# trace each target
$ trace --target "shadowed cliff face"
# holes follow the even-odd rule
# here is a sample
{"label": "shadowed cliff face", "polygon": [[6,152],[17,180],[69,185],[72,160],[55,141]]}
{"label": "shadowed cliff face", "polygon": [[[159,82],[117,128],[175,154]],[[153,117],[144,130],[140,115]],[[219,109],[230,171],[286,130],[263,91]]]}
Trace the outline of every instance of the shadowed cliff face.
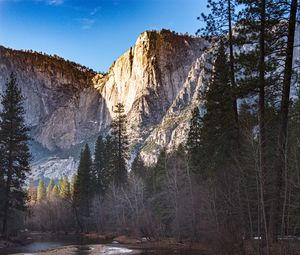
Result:
{"label": "shadowed cliff face", "polygon": [[58,149],[63,150],[70,149],[73,145],[77,144],[98,132],[98,124],[97,120],[100,110],[101,95],[93,88],[91,79],[96,73],[74,63],[68,62],[57,57],[51,57],[36,53],[16,51],[0,47],[0,87],[2,91],[5,83],[11,72],[16,74],[18,83],[25,99],[24,104],[26,112],[25,119],[28,125],[32,127],[33,139],[47,149],[53,151]]}
{"label": "shadowed cliff face", "polygon": [[61,59],[44,55],[37,53],[19,51],[7,49],[3,47],[0,47],[0,88],[3,90],[4,85],[11,72],[15,72],[19,84],[25,97],[26,122],[32,126],[39,125],[46,117],[50,115],[58,108],[85,88],[88,87],[89,81],[94,74],[94,72],[89,70],[80,69],[81,67],[70,62],[67,62]]}
{"label": "shadowed cliff face", "polygon": [[[194,85],[189,86],[191,73],[195,68],[197,61],[202,55],[207,44],[203,39],[174,34],[166,30],[157,32],[153,31],[142,33],[137,40],[136,44],[131,48],[114,63],[106,75],[96,74],[91,70],[74,63],[68,62],[56,57],[52,57],[36,53],[16,51],[0,47],[0,89],[2,90],[7,79],[12,71],[16,73],[17,79],[25,97],[26,123],[32,127],[33,139],[37,145],[47,150],[50,154],[39,161],[34,163],[34,177],[51,172],[56,177],[59,170],[59,160],[64,165],[71,165],[73,169],[70,169],[69,174],[74,170],[73,157],[77,155],[74,151],[78,151],[84,142],[93,142],[98,133],[106,133],[113,115],[114,105],[119,102],[123,103],[128,117],[128,129],[131,139],[132,148],[140,148],[144,147],[156,137],[155,143],[163,145],[162,140],[171,139],[171,136],[165,137],[168,132],[168,128],[164,123],[170,114],[170,107],[184,107],[191,102],[191,98],[181,102],[179,96],[183,89],[188,90],[195,89]],[[150,155],[152,151],[143,148],[145,160],[153,161]],[[60,160],[61,154],[66,158],[71,155],[70,163]],[[55,174],[48,168],[55,164]],[[166,126],[166,130],[159,131],[161,126]],[[50,160],[49,155],[56,156]],[[202,66],[198,64],[197,71]],[[51,177],[49,173],[46,177]]]}

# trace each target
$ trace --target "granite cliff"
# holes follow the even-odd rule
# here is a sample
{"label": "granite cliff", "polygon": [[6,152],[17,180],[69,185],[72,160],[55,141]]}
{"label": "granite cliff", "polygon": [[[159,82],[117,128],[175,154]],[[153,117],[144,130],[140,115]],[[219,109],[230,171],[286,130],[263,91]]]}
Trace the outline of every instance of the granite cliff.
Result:
{"label": "granite cliff", "polygon": [[176,34],[167,30],[159,31],[146,31],[139,36],[135,44],[117,60],[113,64],[107,74],[96,73],[92,70],[75,63],[63,59],[57,56],[52,56],[30,51],[21,51],[0,47],[0,90],[3,91],[5,83],[11,72],[15,73],[25,98],[26,122],[31,127],[33,162],[33,179],[43,176],[56,178],[64,174],[71,175],[76,169],[76,163],[80,149],[85,142],[93,143],[98,134],[107,132],[113,115],[114,105],[119,102],[123,103],[128,117],[128,130],[131,139],[132,159],[140,150],[147,165],[155,162],[160,146],[175,146],[183,140],[186,134],[190,106],[198,100],[196,92],[202,85],[200,76],[203,72],[204,52],[209,44],[202,38]]}
{"label": "granite cliff", "polygon": [[[0,46],[0,90],[3,91],[5,83],[11,72],[15,73],[25,98],[26,122],[31,128],[32,143],[31,148],[34,159],[32,163],[32,178],[36,179],[40,176],[57,178],[63,175],[71,176],[76,170],[80,150],[85,142],[92,145],[99,134],[105,135],[109,130],[109,126],[114,114],[114,106],[119,102],[123,103],[127,114],[131,153],[132,157],[128,165],[139,152],[147,166],[155,162],[162,147],[172,150],[185,141],[189,128],[189,121],[192,108],[202,103],[199,93],[205,89],[206,68],[211,62],[213,48],[203,38],[177,34],[167,30],[143,32],[138,38],[134,46],[129,49],[116,61],[112,65],[107,74],[97,73],[90,69],[73,62],[67,61],[57,56],[51,56],[30,51],[19,51],[5,48]],[[299,51],[295,55],[299,60]],[[299,35],[299,25],[296,34]]]}

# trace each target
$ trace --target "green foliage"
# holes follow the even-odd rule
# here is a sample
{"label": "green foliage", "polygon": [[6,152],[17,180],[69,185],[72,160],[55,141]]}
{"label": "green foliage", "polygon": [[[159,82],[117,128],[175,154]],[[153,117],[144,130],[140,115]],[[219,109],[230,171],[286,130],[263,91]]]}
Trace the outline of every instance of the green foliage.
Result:
{"label": "green foliage", "polygon": [[17,84],[16,77],[11,73],[10,80],[6,83],[6,87],[1,102],[3,109],[0,115],[0,166],[1,170],[0,179],[2,189],[3,207],[3,235],[7,235],[7,219],[9,214],[12,209],[22,210],[25,208],[26,194],[24,187],[26,176],[30,171],[29,161],[31,157],[28,145],[29,138],[28,133],[29,129],[25,124],[24,116],[25,112],[23,105],[23,97]]}
{"label": "green foliage", "polygon": [[62,199],[69,199],[71,198],[70,185],[66,176],[64,176],[62,180],[61,186],[60,188],[60,192],[59,194]]}
{"label": "green foliage", "polygon": [[164,179],[166,174],[167,164],[167,155],[165,150],[163,149],[160,154],[158,158],[157,162],[154,167],[150,168],[147,172],[146,179],[146,189],[148,196],[152,197],[161,193],[164,183]]}
{"label": "green foliage", "polygon": [[112,145],[112,149],[111,151],[114,164],[113,165],[112,174],[113,180],[116,185],[120,185],[124,184],[127,180],[127,176],[126,161],[128,157],[128,138],[126,128],[126,122],[127,124],[126,116],[124,113],[124,104],[118,103],[115,107],[114,113],[116,117],[113,120],[111,124]]}
{"label": "green foliage", "polygon": [[140,155],[138,155],[134,160],[132,164],[131,169],[132,173],[141,178],[144,179],[146,175],[146,168],[142,159]]}
{"label": "green foliage", "polygon": [[47,192],[44,180],[41,178],[40,177],[39,181],[37,193],[37,202],[39,203],[45,200],[47,196]]}
{"label": "green foliage", "polygon": [[188,151],[189,159],[189,165],[190,169],[194,172],[199,172],[199,159],[201,144],[200,146],[201,136],[201,132],[200,132],[202,125],[201,126],[201,121],[199,109],[198,107],[195,107],[192,112],[192,115],[190,123],[190,128],[187,140],[186,147]]}
{"label": "green foliage", "polygon": [[103,136],[99,136],[96,142],[93,166],[93,171],[95,190],[100,195],[104,196],[111,182],[111,173],[112,159],[111,154],[112,156],[111,140],[109,136],[108,135],[105,141],[102,137]]}
{"label": "green foliage", "polygon": [[76,183],[77,178],[77,174],[73,174],[71,179],[70,188],[71,197],[73,198],[74,194],[74,191]]}
{"label": "green foliage", "polygon": [[52,191],[52,195],[50,195],[54,198],[58,198],[60,193],[60,191],[58,185],[55,185]]}
{"label": "green foliage", "polygon": [[52,195],[53,190],[55,186],[55,183],[53,178],[51,178],[48,185],[47,190],[47,196],[49,199]]}
{"label": "green foliage", "polygon": [[[258,64],[260,60],[261,50],[260,42],[261,38],[261,7],[262,1],[246,0],[238,0],[237,2],[244,7],[239,14],[238,26],[236,28],[236,37],[235,39],[236,45],[240,50],[239,54],[236,54],[237,69],[236,72],[239,73],[239,79],[237,79],[238,88],[240,96],[246,96],[253,93],[257,93],[261,83],[259,75],[259,72],[262,67]],[[278,94],[279,84],[282,78],[282,72],[279,66],[283,65],[283,55],[285,54],[286,44],[286,40],[282,39],[286,36],[288,22],[282,22],[286,17],[289,6],[288,4],[284,4],[278,0],[266,0],[265,3],[264,40],[264,66],[265,92],[265,103],[275,103],[276,97]],[[247,47],[250,43],[252,48],[247,48]],[[245,50],[245,44],[246,46],[247,50]]]}
{"label": "green foliage", "polygon": [[58,186],[59,192],[61,190],[62,186],[63,178],[61,178],[63,177],[59,178],[57,186]]}
{"label": "green foliage", "polygon": [[205,95],[205,106],[206,112],[200,122],[198,109],[194,110],[192,115],[191,126],[187,143],[187,147],[189,155],[189,160],[191,169],[200,176],[205,179],[213,175],[216,170],[224,167],[227,162],[231,162],[237,139],[237,131],[232,101],[233,97],[232,90],[230,85],[228,63],[223,44],[221,42],[217,55],[212,75],[212,79],[208,89]]}
{"label": "green foliage", "polygon": [[77,176],[74,188],[73,200],[74,206],[79,207],[81,213],[85,215],[89,215],[89,209],[90,203],[89,203],[91,192],[91,185],[90,187],[91,181],[92,161],[89,146],[86,144],[84,148],[81,153],[80,160],[77,173]]}
{"label": "green foliage", "polygon": [[169,225],[171,220],[168,211],[168,201],[166,201],[165,192],[167,165],[168,157],[166,151],[163,149],[160,154],[157,162],[154,167],[150,168],[147,172],[145,183],[146,187],[147,196],[150,200],[153,211],[156,216],[162,222],[163,226],[163,230],[166,234],[168,231],[170,226]]}
{"label": "green foliage", "polygon": [[234,11],[236,4],[236,0],[208,0],[207,3],[207,8],[210,10],[208,14],[203,13],[202,12],[200,17],[198,17],[198,21],[200,19],[206,23],[206,26],[201,29],[197,30],[197,34],[202,34],[206,36],[208,38],[221,38],[229,32],[228,21],[229,17],[228,12],[228,2],[230,5],[231,15],[231,19],[235,18],[234,17]]}

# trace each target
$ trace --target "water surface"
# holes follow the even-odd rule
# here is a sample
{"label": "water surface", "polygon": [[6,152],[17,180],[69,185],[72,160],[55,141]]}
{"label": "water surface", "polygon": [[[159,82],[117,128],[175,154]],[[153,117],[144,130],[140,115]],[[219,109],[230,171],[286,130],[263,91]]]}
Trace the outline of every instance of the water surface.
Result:
{"label": "water surface", "polygon": [[[48,238],[44,240],[41,237],[41,240],[25,245],[16,246],[3,249],[0,249],[0,255],[5,255],[17,253],[26,254],[58,248],[70,245],[75,245],[77,249],[73,254],[76,255],[89,255],[93,249],[88,245],[97,244],[104,244],[113,248],[127,248],[127,245],[111,244],[111,241],[107,241],[79,236],[55,236],[52,241],[47,241]],[[177,249],[172,250],[162,249],[148,249],[146,250],[141,250],[141,255],[201,255],[205,255],[196,251]],[[117,252],[113,254],[118,254]]]}

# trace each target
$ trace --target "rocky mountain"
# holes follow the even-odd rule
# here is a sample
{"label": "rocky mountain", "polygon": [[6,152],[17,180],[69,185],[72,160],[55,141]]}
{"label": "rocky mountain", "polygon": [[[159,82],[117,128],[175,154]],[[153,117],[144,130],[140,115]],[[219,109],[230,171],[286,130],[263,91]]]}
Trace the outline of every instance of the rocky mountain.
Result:
{"label": "rocky mountain", "polygon": [[[114,116],[113,110],[115,105],[120,102],[124,104],[128,120],[128,129],[130,138],[132,161],[139,152],[147,165],[154,164],[161,148],[166,147],[171,150],[185,141],[188,132],[191,109],[196,105],[202,104],[199,93],[205,89],[205,67],[209,65],[213,50],[203,38],[177,34],[166,30],[160,31],[146,31],[139,36],[134,46],[129,49],[118,60],[114,62],[107,74],[97,74],[92,70],[56,56],[49,56],[44,54],[28,51],[18,51],[0,47],[0,90],[3,90],[5,83],[11,72],[15,72],[17,79],[25,98],[26,122],[30,126],[33,139],[31,147],[34,158],[32,165],[33,171],[32,176],[34,180],[40,176],[57,178],[63,175],[71,176],[76,170],[80,150],[84,143],[93,144],[100,133],[107,134],[111,120]],[[299,58],[299,52],[295,55]]]}
{"label": "rocky mountain", "polygon": [[[193,72],[199,72],[199,60],[208,45],[202,38],[176,34],[167,30],[147,31],[141,34],[134,45],[113,64],[107,74],[97,74],[92,70],[56,56],[51,56],[30,51],[19,51],[0,47],[0,88],[2,92],[5,84],[11,72],[16,74],[18,83],[21,88],[25,98],[26,122],[31,128],[31,133],[33,140],[31,147],[34,158],[32,163],[34,180],[40,176],[51,177],[58,177],[65,174],[70,176],[76,169],[79,152],[83,144],[87,142],[92,144],[100,133],[107,133],[113,114],[113,110],[116,103],[120,102],[124,104],[126,113],[128,117],[128,129],[131,139],[131,145],[133,158],[138,150],[143,150],[145,155],[152,152],[148,150],[150,137],[155,137],[159,126],[164,125],[171,106],[175,108],[180,99],[180,93],[184,87],[188,86],[189,80],[193,76]],[[149,156],[144,157],[148,164],[153,161]]]}

